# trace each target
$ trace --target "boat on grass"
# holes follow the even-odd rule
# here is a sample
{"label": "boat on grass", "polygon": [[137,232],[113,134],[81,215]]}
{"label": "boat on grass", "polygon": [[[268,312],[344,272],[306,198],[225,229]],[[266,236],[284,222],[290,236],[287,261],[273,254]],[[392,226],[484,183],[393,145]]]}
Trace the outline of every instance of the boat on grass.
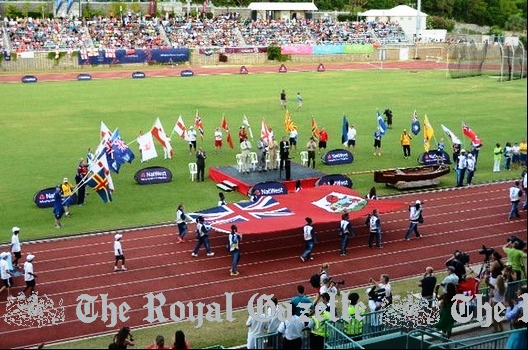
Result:
{"label": "boat on grass", "polygon": [[405,168],[380,170],[374,171],[374,182],[379,183],[385,183],[394,184],[400,182],[409,182],[429,180],[438,178],[449,173],[450,171],[450,167],[446,165],[432,165],[430,166],[425,166]]}

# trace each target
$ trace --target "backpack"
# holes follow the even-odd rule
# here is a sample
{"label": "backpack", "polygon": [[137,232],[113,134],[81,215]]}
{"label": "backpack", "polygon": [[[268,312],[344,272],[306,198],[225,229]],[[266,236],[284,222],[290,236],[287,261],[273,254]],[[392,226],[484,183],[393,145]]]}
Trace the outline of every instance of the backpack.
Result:
{"label": "backpack", "polygon": [[320,274],[315,274],[311,276],[309,281],[310,285],[314,288],[320,288],[321,284],[320,279],[321,279]]}

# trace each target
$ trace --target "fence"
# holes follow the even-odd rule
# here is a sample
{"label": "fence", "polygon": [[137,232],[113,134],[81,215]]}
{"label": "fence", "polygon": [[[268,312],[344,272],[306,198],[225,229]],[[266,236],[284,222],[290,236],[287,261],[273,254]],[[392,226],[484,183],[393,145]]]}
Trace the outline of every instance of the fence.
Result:
{"label": "fence", "polygon": [[515,337],[517,336],[526,338],[526,328],[492,334],[456,341],[445,342],[440,344],[435,344],[429,347],[429,349],[505,349],[507,342],[510,337]]}

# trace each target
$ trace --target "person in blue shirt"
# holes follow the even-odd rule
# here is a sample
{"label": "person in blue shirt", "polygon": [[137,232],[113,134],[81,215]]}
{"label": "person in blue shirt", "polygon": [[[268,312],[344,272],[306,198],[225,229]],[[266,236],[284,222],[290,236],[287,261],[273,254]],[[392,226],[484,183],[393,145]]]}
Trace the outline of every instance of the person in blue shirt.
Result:
{"label": "person in blue shirt", "polygon": [[381,142],[382,134],[380,128],[378,127],[376,131],[375,131],[373,135],[374,141],[374,156],[379,155],[377,156],[381,156]]}
{"label": "person in blue shirt", "polygon": [[301,316],[302,308],[297,306],[300,303],[304,303],[312,305],[313,303],[311,299],[305,295],[305,288],[303,285],[299,285],[298,284],[297,289],[298,294],[294,296],[293,296],[290,302],[292,306],[292,314],[297,316]]}
{"label": "person in blue shirt", "polygon": [[55,218],[55,228],[59,229],[62,228],[61,219],[65,212],[63,205],[62,200],[61,188],[59,184],[55,186],[54,199],[54,205],[53,214]]}

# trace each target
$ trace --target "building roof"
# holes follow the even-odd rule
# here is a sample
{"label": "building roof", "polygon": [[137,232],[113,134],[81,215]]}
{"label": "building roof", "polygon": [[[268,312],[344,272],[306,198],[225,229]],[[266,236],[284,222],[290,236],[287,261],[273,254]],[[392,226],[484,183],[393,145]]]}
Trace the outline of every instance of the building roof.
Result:
{"label": "building roof", "polygon": [[249,4],[248,9],[253,10],[262,11],[260,10],[275,11],[317,11],[318,9],[313,2],[282,2],[278,3],[274,2],[253,2]]}
{"label": "building roof", "polygon": [[[358,13],[359,16],[370,17],[416,17],[418,11],[406,5],[400,5],[391,9],[377,10],[370,10],[363,12]],[[420,16],[426,16],[428,15],[420,11]]]}

